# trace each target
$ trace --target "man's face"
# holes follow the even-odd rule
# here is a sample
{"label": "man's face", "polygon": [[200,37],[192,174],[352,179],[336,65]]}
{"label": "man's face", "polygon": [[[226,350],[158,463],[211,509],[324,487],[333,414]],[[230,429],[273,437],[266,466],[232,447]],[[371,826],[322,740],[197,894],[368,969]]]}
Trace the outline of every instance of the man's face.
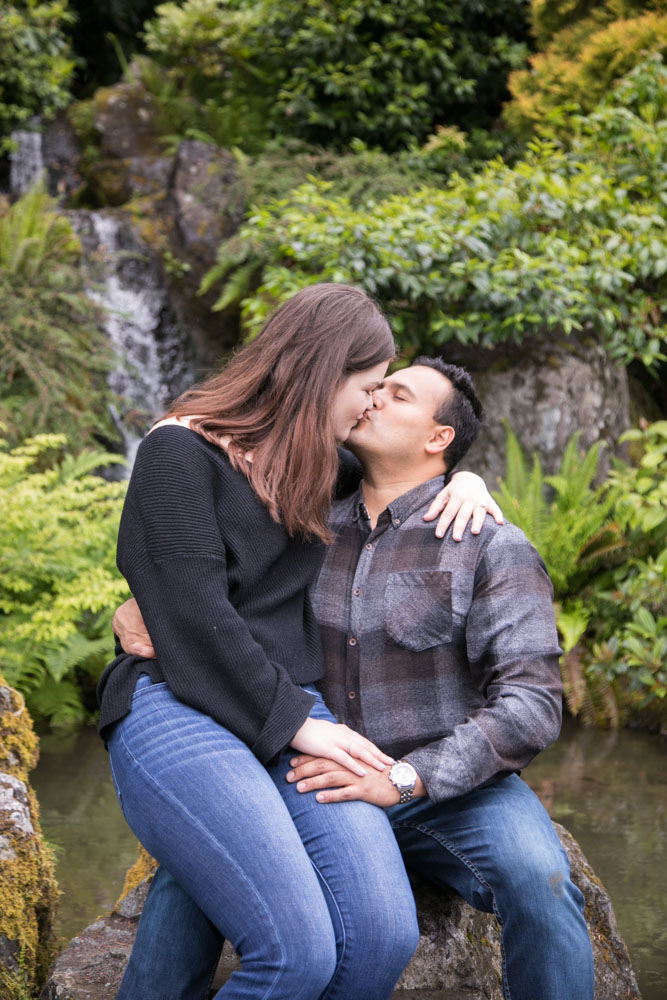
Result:
{"label": "man's face", "polygon": [[397,460],[408,461],[413,464],[415,459],[424,454],[424,447],[438,425],[433,417],[452,390],[448,379],[436,370],[423,366],[414,366],[396,372],[385,378],[380,387],[373,392],[374,407],[366,412],[351,432],[345,445],[362,458],[373,456],[395,456]]}

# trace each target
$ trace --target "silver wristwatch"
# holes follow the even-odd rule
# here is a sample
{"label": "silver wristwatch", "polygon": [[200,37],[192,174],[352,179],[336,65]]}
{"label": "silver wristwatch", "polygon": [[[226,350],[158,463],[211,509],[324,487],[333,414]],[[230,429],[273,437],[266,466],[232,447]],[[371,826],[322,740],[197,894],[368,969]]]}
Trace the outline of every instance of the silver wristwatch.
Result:
{"label": "silver wristwatch", "polygon": [[399,760],[393,764],[389,773],[389,779],[399,791],[400,795],[399,804],[405,804],[413,798],[415,786],[418,776],[416,771],[412,765],[407,761]]}

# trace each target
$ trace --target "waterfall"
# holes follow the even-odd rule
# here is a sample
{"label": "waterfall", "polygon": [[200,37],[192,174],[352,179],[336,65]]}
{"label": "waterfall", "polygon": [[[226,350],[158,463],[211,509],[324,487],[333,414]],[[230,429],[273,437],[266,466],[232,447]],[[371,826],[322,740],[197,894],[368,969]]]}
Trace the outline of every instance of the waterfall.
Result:
{"label": "waterfall", "polygon": [[121,400],[121,410],[111,412],[121,437],[130,468],[140,442],[153,419],[162,413],[169,401],[182,392],[193,380],[192,366],[187,353],[185,334],[169,306],[159,269],[151,258],[147,248],[139,243],[127,222],[117,215],[100,211],[72,213],[72,220],[90,259],[101,263],[87,263],[89,276],[88,295],[103,308],[102,325],[117,356],[117,363],[109,377],[109,385]]}
{"label": "waterfall", "polygon": [[44,164],[42,148],[42,132],[31,130],[17,130],[11,133],[11,138],[17,144],[15,150],[10,153],[10,173],[9,188],[11,194],[20,196],[28,190],[40,177],[44,170]]}

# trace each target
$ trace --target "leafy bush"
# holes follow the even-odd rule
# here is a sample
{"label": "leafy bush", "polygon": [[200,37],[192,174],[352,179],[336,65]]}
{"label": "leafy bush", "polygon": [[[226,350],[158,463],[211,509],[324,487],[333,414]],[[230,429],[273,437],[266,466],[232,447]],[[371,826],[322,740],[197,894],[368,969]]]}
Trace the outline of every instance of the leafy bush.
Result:
{"label": "leafy bush", "polygon": [[630,559],[610,575],[601,578],[591,595],[591,620],[593,637],[587,670],[592,677],[603,672],[621,686],[632,707],[644,709],[657,701],[667,708],[667,421],[659,421],[645,427],[626,432],[622,439],[640,443],[644,452],[638,467],[619,465],[610,475],[610,482],[617,492],[616,513],[624,526]]}
{"label": "leafy bush", "polygon": [[[555,4],[541,0],[533,4],[538,39],[542,45],[548,41],[547,49],[531,57],[529,69],[519,68],[510,73],[508,85],[514,99],[505,107],[503,119],[517,135],[526,137],[537,127],[548,121],[553,111],[561,106],[575,106],[583,112],[591,111],[613,88],[615,83],[646,58],[647,53],[667,54],[667,13],[647,12],[641,8],[665,6],[659,3],[643,4],[622,2],[604,4],[568,3]],[[557,31],[560,17],[566,26]]]}
{"label": "leafy bush", "polygon": [[112,363],[112,354],[96,323],[97,312],[84,292],[79,265],[81,246],[66,216],[58,213],[55,204],[40,187],[34,189],[9,208],[0,206],[0,421],[6,424],[10,440],[15,442],[38,431],[59,431],[67,434],[76,450],[101,435],[116,438],[108,413],[112,395],[106,385],[106,375]]}
{"label": "leafy bush", "polygon": [[292,134],[314,143],[346,145],[353,137],[392,151],[425,140],[438,124],[487,127],[499,112],[508,70],[524,63],[527,53],[528,13],[526,0],[428,0],[407,4],[400,0],[339,0],[327,4],[301,0],[188,0],[184,4],[164,3],[157,8],[155,18],[146,25],[146,47],[188,94],[196,95],[199,102],[224,100],[236,106],[254,99],[266,102],[267,122],[270,134]]}
{"label": "leafy bush", "polygon": [[641,430],[628,431],[621,439],[639,441],[645,450],[637,468],[618,462],[603,484],[594,486],[600,446],[595,444],[585,455],[578,455],[576,434],[568,443],[557,476],[544,477],[537,456],[530,469],[515,437],[508,428],[506,477],[497,496],[511,521],[519,525],[544,558],[554,584],[556,618],[564,652],[560,667],[570,713],[590,723],[618,724],[628,713],[645,722],[655,717],[662,718],[667,701],[667,453],[667,421],[660,421]]}
{"label": "leafy bush", "polygon": [[92,686],[112,650],[110,623],[114,607],[127,596],[127,587],[115,568],[116,536],[126,482],[107,482],[92,472],[112,462],[123,462],[121,458],[87,450],[76,457],[65,453],[66,438],[60,435],[39,435],[10,450],[0,441],[0,518],[3,528],[0,538],[0,667],[8,682],[24,694],[33,714],[57,726],[79,724],[88,718],[81,687]]}
{"label": "leafy bush", "polygon": [[74,20],[67,8],[67,0],[11,0],[3,4],[0,13],[0,153],[7,150],[9,143],[9,133],[35,114],[48,116],[67,104],[69,97],[68,85],[75,63],[70,57],[64,31]]}
{"label": "leafy bush", "polygon": [[[525,157],[511,168],[498,159],[469,179],[455,175],[444,189],[424,186],[405,195],[357,203],[332,193],[331,184],[305,183],[287,196],[257,208],[237,235],[221,246],[217,264],[205,278],[204,289],[224,283],[217,308],[240,302],[249,330],[260,324],[271,307],[304,285],[322,280],[351,282],[378,296],[391,313],[402,349],[408,356],[438,348],[452,339],[483,346],[574,331],[603,338],[611,357],[625,363],[637,359],[650,368],[664,358],[667,250],[664,165],[667,149],[667,120],[657,118],[651,106],[632,111],[637,76],[619,108],[603,107],[589,119],[579,119],[579,135],[567,151],[548,140],[534,141]],[[657,77],[665,72],[662,64],[653,63],[645,72]]]}

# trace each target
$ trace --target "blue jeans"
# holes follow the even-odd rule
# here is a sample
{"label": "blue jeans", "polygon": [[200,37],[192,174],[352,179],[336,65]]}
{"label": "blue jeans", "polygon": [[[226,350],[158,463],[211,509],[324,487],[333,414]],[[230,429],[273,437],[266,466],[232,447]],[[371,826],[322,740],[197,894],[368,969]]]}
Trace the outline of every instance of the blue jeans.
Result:
{"label": "blue jeans", "polygon": [[434,803],[424,797],[386,810],[406,864],[436,883],[455,889],[473,908],[495,914],[501,926],[503,990],[505,1000],[593,1000],[594,980],[592,950],[585,920],[583,895],[570,879],[569,862],[550,819],[535,793],[515,774],[446,802]]}
{"label": "blue jeans", "polygon": [[[108,743],[114,782],[124,814],[135,835],[168,873],[154,880],[128,968],[117,997],[124,1000],[203,1000],[223,936],[231,940],[243,963],[216,995],[221,1000],[319,1000],[387,1000],[419,937],[413,898],[398,847],[384,811],[364,803],[344,803],[326,810],[311,796],[302,796],[285,779],[291,754],[287,752],[267,771],[243,742],[205,715],[176,700],[165,683],[154,684],[143,674],[137,683],[130,713],[115,725]],[[319,696],[311,716],[333,719]]]}

